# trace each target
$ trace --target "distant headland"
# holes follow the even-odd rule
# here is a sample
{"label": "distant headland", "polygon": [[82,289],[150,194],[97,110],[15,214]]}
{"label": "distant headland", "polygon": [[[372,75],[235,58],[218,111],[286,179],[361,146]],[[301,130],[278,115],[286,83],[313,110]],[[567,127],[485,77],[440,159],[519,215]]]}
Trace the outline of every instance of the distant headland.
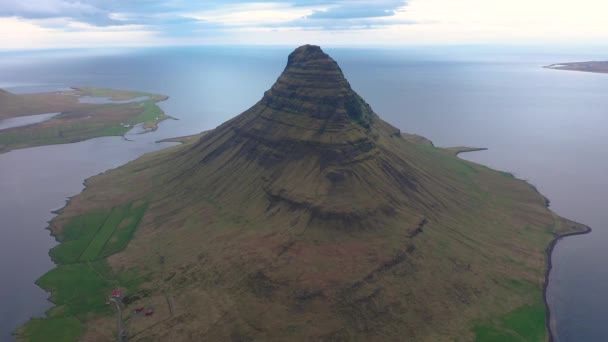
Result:
{"label": "distant headland", "polygon": [[591,61],[587,62],[583,62],[565,63],[553,64],[543,67],[549,69],[563,70],[576,71],[597,73],[608,73],[608,61]]}
{"label": "distant headland", "polygon": [[156,103],[166,100],[167,96],[136,91],[81,87],[68,90],[44,93],[16,94],[0,89],[0,154],[16,149],[55,144],[72,143],[105,136],[122,136],[135,128],[142,133],[156,130],[161,121],[171,118]]}

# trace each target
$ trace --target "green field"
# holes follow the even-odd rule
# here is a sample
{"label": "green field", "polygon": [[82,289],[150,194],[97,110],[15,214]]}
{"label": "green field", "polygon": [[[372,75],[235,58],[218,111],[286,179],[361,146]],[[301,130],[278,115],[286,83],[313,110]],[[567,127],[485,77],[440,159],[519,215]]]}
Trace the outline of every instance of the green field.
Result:
{"label": "green field", "polygon": [[68,223],[57,237],[62,243],[51,250],[50,254],[54,261],[60,264],[67,264],[101,259],[118,252],[126,247],[145,212],[147,208],[147,202],[136,206],[133,202],[129,204],[115,207],[108,213],[91,213],[76,217]]}
{"label": "green field", "polygon": [[122,250],[127,246],[147,209],[148,204],[144,201],[136,201],[123,205],[117,206],[106,212],[97,212],[74,217],[57,236],[62,243],[51,250],[50,255],[59,266],[42,276],[37,282],[39,286],[52,292],[51,300],[57,305],[47,312],[48,318],[33,319],[17,332],[17,337],[30,341],[74,341],[85,331],[81,322],[94,314],[109,315],[113,313],[113,309],[105,304],[108,293],[114,288],[135,289],[142,281],[136,269],[115,273],[108,265],[105,258]]}
{"label": "green field", "polygon": [[474,330],[477,342],[513,341],[529,342],[538,342],[546,340],[545,318],[546,313],[544,305],[541,300],[538,304],[532,306],[528,305],[523,306],[495,320],[481,323],[475,326]]}

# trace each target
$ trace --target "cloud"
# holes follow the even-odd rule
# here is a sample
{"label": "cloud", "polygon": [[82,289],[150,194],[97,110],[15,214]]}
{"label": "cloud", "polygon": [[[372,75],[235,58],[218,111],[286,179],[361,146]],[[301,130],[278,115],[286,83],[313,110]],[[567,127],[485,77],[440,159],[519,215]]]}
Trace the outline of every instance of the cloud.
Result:
{"label": "cloud", "polygon": [[0,48],[5,49],[47,49],[81,47],[120,46],[128,47],[148,45],[157,38],[157,32],[149,30],[142,26],[134,25],[110,26],[100,27],[80,22],[71,21],[64,19],[51,19],[57,27],[44,27],[36,24],[37,21],[26,20],[14,17],[0,17]]}
{"label": "cloud", "polygon": [[230,27],[247,26],[272,26],[281,23],[286,23],[303,17],[312,13],[312,9],[305,7],[297,7],[286,3],[264,2],[258,2],[256,3],[245,3],[230,5],[226,5],[216,9],[197,12],[182,13],[183,17],[195,19],[205,23],[215,23]]}
{"label": "cloud", "polygon": [[406,5],[406,1],[402,0],[335,0],[331,1],[320,1],[298,2],[291,3],[274,1],[245,3],[237,3],[221,6],[212,10],[184,13],[182,16],[199,20],[205,24],[216,24],[224,27],[279,28],[284,27],[294,28],[299,27],[305,29],[316,28],[327,30],[362,29],[386,25],[393,25],[397,23],[411,24],[411,21],[397,20],[390,20],[396,13]]}
{"label": "cloud", "polygon": [[68,18],[100,26],[116,24],[116,20],[112,19],[111,14],[108,10],[101,7],[94,1],[60,0],[36,0],[32,1],[14,0],[2,0],[0,3],[0,17],[15,17],[27,19]]}
{"label": "cloud", "polygon": [[406,1],[349,1],[344,3],[336,4],[326,10],[315,10],[307,19],[355,19],[368,18],[387,17],[395,15],[396,11],[400,8],[406,5]]}
{"label": "cloud", "polygon": [[606,0],[579,0],[575,3],[567,0],[201,0],[0,0],[0,48],[17,48],[140,45],[217,44],[293,44],[297,42],[356,45],[361,44],[401,45],[406,44],[465,44],[513,42],[604,42],[608,36],[608,25],[605,18],[608,7]]}
{"label": "cloud", "polygon": [[158,21],[158,17],[169,18],[188,17],[207,22],[221,23],[227,26],[260,25],[273,25],[279,22],[287,22],[306,17],[310,20],[316,19],[325,20],[324,26],[329,25],[329,20],[364,19],[393,16],[398,9],[406,4],[406,0],[312,0],[308,1],[298,0],[213,0],[203,1],[171,0],[0,0],[0,17],[15,17],[25,19],[65,18],[98,26],[122,25],[128,22],[162,26],[163,21]]}

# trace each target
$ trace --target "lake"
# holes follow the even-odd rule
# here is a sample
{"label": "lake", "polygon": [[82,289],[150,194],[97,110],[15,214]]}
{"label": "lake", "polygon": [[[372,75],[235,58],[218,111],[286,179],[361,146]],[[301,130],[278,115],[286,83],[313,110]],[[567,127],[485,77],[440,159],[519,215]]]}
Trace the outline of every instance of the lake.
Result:
{"label": "lake", "polygon": [[[365,98],[379,115],[403,131],[421,134],[440,146],[463,145],[487,147],[489,151],[463,154],[464,158],[509,172],[536,185],[551,201],[551,208],[561,215],[591,226],[594,233],[562,240],[553,253],[554,263],[548,292],[556,341],[608,341],[608,326],[601,321],[608,313],[608,297],[604,284],[608,284],[608,274],[603,263],[608,242],[608,214],[603,201],[608,189],[608,96],[608,75],[582,73],[541,69],[543,65],[573,61],[607,59],[598,53],[555,48],[444,47],[418,47],[403,49],[324,49],[337,60],[354,89]],[[260,99],[283,70],[290,47],[185,47],[129,50],[69,50],[3,54],[0,60],[0,86],[15,92],[50,91],[71,86],[90,86],[137,90],[168,95],[170,99],[160,104],[168,114],[179,119],[164,121],[157,132],[129,136],[130,142],[119,137],[101,138],[74,144],[31,148],[0,155],[0,214],[3,237],[0,241],[0,271],[5,280],[0,286],[4,298],[0,314],[0,340],[10,339],[10,332],[31,316],[40,315],[50,307],[46,293],[34,285],[34,280],[52,267],[47,252],[55,243],[45,228],[53,215],[51,211],[63,206],[67,197],[82,191],[84,179],[129,161],[144,153],[162,148],[155,140],[196,133],[212,128],[243,111]]]}
{"label": "lake", "polygon": [[51,119],[56,116],[62,113],[48,113],[44,114],[28,115],[0,120],[0,130],[17,127],[29,125],[43,122]]}

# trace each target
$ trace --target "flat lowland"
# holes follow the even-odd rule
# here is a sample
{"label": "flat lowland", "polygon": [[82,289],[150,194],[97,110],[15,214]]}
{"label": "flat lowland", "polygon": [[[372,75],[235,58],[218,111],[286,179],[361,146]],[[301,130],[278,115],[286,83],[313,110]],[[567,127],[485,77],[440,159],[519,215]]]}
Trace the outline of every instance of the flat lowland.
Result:
{"label": "flat lowland", "polygon": [[591,61],[589,62],[583,62],[565,63],[553,64],[545,67],[545,68],[557,70],[563,70],[576,71],[598,73],[608,73],[608,61]]}
{"label": "flat lowland", "polygon": [[[58,267],[40,278],[39,284],[50,291],[55,305],[44,319],[33,319],[16,333],[20,340],[47,341],[51,335],[54,341],[106,341],[117,337],[116,314],[103,302],[113,288],[123,288],[122,313],[128,341],[546,341],[548,337],[544,292],[551,243],[561,236],[589,231],[586,227],[560,217],[547,208],[547,201],[533,186],[508,174],[457,158],[457,153],[475,150],[461,147],[446,150],[415,134],[406,134],[382,120],[349,86],[336,62],[315,46],[302,46],[289,55],[287,66],[273,87],[253,107],[199,138],[181,139],[185,144],[149,154],[120,167],[89,179],[85,190],[71,201],[51,223],[50,229],[61,243],[50,252]],[[155,309],[150,317],[133,312],[137,306]]]}
{"label": "flat lowland", "polygon": [[[167,96],[131,91],[83,87],[73,89],[69,91],[32,94],[14,94],[0,89],[0,120],[25,116],[48,113],[62,113],[49,120],[34,124],[0,130],[0,153],[7,152],[14,149],[45,145],[77,142],[103,136],[122,136],[137,124],[143,124],[145,129],[154,130],[160,121],[170,118],[155,104],[160,101],[166,100]],[[79,101],[83,97],[108,98],[104,103],[83,103]],[[128,102],[128,100],[137,100],[139,97],[139,101]]]}

